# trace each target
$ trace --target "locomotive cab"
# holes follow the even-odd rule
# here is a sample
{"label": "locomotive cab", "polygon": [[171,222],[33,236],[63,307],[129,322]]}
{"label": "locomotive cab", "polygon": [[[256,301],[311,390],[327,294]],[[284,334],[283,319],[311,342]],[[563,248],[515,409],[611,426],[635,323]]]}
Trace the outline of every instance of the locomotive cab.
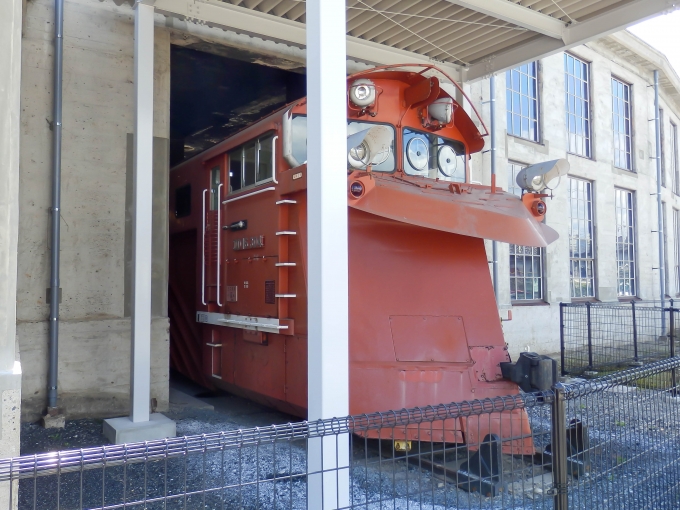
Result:
{"label": "locomotive cab", "polygon": [[[544,247],[558,236],[541,221],[546,209],[538,193],[528,193],[522,201],[497,188],[470,183],[469,157],[484,146],[483,134],[456,98],[467,99],[456,83],[432,65],[381,67],[348,77],[347,141],[347,170],[349,277],[350,413],[356,414],[515,394],[518,386],[503,379],[499,363],[510,361],[503,336],[484,246],[484,239]],[[307,288],[307,174],[306,155],[306,100],[294,102],[171,171],[171,273],[170,280],[171,358],[174,367],[197,381],[225,389],[304,418],[307,400],[307,341]],[[519,410],[492,415],[487,424],[467,429],[470,420],[444,420],[426,431],[415,427],[395,431],[393,439],[478,443],[487,432],[528,436],[511,444],[512,453],[529,453],[532,447],[526,414]]]}

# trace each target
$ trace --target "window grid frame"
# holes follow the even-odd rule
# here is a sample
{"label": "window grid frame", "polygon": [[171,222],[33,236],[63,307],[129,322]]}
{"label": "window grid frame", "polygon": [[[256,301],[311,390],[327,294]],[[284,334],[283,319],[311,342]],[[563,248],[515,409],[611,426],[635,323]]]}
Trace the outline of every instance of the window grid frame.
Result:
{"label": "window grid frame", "polygon": [[664,109],[659,107],[659,122],[660,144],[661,151],[660,154],[661,178],[661,184],[663,187],[667,187],[666,165],[665,148],[665,137],[664,114]]}
{"label": "window grid frame", "polygon": [[667,223],[668,219],[667,208],[667,203],[662,200],[662,232],[663,246],[664,268],[664,276],[665,296],[669,298],[671,294],[670,289],[669,263],[668,250],[668,227]]}
{"label": "window grid frame", "polygon": [[[590,64],[565,51],[564,56],[565,88],[565,99],[567,142],[567,152],[579,156],[592,159],[592,136],[590,78]],[[576,75],[576,64],[579,64],[581,75]],[[581,114],[579,115],[577,109],[577,100],[581,105]],[[577,83],[582,94],[581,96],[576,95]],[[570,109],[570,98],[573,98],[573,107]],[[578,133],[577,124],[581,128],[582,134]],[[572,72],[569,71],[571,61]]]}
{"label": "window grid frame", "polygon": [[[596,295],[596,264],[597,258],[595,248],[595,226],[593,208],[593,182],[579,178],[569,177],[569,219],[570,295],[571,299],[594,299]],[[576,253],[574,249],[575,241],[580,247],[583,242],[585,249],[585,256],[581,256],[581,252]],[[576,235],[574,233],[574,222],[578,223]],[[586,237],[580,237],[581,226]],[[576,217],[572,216],[576,205]],[[586,292],[583,292],[584,279]]]}
{"label": "window grid frame", "polygon": [[[533,247],[509,244],[509,264],[510,295],[511,303],[516,304],[539,303],[545,302],[545,288],[544,259],[545,249],[538,247]],[[516,174],[527,165],[510,161],[507,168],[508,174],[508,192],[521,198],[522,190],[516,183]],[[522,276],[518,276],[516,271],[513,275],[512,268],[516,269],[521,266],[523,271]],[[521,282],[523,292],[525,297],[519,297],[519,282]],[[527,297],[527,283],[531,284],[531,297]],[[530,269],[530,276],[527,276],[527,264]]]}
{"label": "window grid frame", "polygon": [[673,221],[674,243],[674,270],[675,292],[675,297],[680,296],[680,210],[673,207]]}
{"label": "window grid frame", "polygon": [[[620,298],[633,298],[638,296],[637,261],[636,230],[637,226],[636,217],[636,200],[635,191],[621,188],[615,188],[616,243],[617,283],[617,293]],[[622,268],[628,263],[628,276],[622,276]],[[621,290],[627,286],[630,291],[626,292]],[[622,234],[624,228],[627,232],[625,238]]]}
{"label": "window grid frame", "polygon": [[672,185],[673,193],[680,196],[680,167],[678,157],[679,157],[678,150],[678,125],[670,120],[670,146],[671,168]]}
{"label": "window grid frame", "polygon": [[612,110],[613,152],[614,167],[634,172],[632,121],[632,85],[612,76],[611,78],[612,98]]}
{"label": "window grid frame", "polygon": [[[541,142],[540,121],[539,81],[538,77],[539,69],[538,61],[534,61],[506,71],[506,130],[508,135],[516,137],[537,143]],[[518,89],[515,89],[515,84],[513,78],[516,73]],[[525,136],[524,124],[526,120],[527,127]],[[526,100],[526,112],[523,104]],[[514,129],[517,122],[518,130]],[[526,88],[526,93],[522,91]]]}

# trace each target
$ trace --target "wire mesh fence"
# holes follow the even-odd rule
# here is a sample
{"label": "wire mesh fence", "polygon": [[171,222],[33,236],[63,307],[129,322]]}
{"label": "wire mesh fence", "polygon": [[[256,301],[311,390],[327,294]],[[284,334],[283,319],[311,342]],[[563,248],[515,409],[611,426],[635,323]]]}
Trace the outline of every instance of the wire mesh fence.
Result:
{"label": "wire mesh fence", "polygon": [[557,402],[562,392],[566,421],[572,427],[567,436],[568,449],[589,466],[587,476],[568,477],[568,507],[588,509],[680,509],[680,401],[675,373],[680,365],[677,357],[669,360],[650,364],[643,368],[632,369],[574,385],[564,385],[556,389]]}
{"label": "wire mesh fence", "polygon": [[592,376],[604,371],[609,372],[626,367],[635,366],[673,356],[672,349],[675,347],[670,340],[670,310],[678,311],[670,300],[670,307],[662,307],[659,302],[601,303],[560,303],[561,363],[562,375],[573,375]]}
{"label": "wire mesh fence", "polygon": [[372,414],[130,444],[108,446],[0,459],[0,501],[9,494],[7,508],[44,510],[97,508],[194,509],[302,509],[306,508],[399,509],[453,509],[680,508],[680,408],[680,399],[676,395],[676,372],[680,367],[680,358],[672,358],[603,378],[571,384],[556,384],[551,391]]}

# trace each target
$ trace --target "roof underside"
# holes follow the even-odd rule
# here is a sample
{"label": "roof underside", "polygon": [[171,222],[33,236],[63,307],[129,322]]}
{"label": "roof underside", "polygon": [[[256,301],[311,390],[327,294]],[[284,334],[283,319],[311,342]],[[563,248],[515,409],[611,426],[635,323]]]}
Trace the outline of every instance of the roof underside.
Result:
{"label": "roof underside", "polygon": [[[459,73],[458,79],[469,81],[577,45],[622,29],[634,23],[675,8],[672,0],[372,0],[347,0],[348,59],[371,64],[389,64],[407,61],[435,62]],[[161,13],[297,46],[304,47],[305,2],[301,0],[155,0],[156,9]]]}

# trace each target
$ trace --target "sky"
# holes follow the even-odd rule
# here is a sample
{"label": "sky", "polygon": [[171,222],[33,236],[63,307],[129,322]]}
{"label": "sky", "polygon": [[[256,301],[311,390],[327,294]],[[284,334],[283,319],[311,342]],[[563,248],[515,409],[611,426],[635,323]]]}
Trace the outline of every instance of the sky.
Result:
{"label": "sky", "polygon": [[665,54],[678,75],[680,76],[680,9],[670,14],[658,16],[628,28],[628,30],[661,52]]}

